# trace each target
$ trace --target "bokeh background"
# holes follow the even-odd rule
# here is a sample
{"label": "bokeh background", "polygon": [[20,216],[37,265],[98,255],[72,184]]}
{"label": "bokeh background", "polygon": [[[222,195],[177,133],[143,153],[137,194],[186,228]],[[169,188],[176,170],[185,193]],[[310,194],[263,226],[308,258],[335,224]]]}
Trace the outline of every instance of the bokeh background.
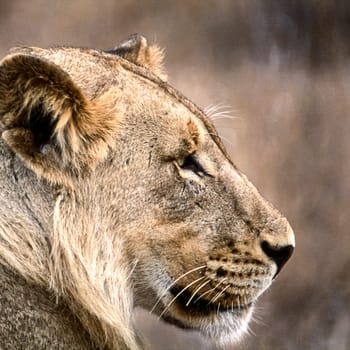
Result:
{"label": "bokeh background", "polygon": [[[103,48],[111,48],[131,34],[140,32],[166,49],[166,63],[170,82],[202,108],[217,105],[222,114],[216,121],[216,125],[236,163],[258,187],[264,196],[274,203],[289,219],[295,231],[297,242],[295,254],[273,286],[260,300],[256,319],[251,326],[251,334],[239,344],[227,349],[254,350],[312,350],[350,350],[350,220],[349,216],[350,174],[350,2],[346,0],[263,0],[188,0],[184,1],[166,0],[133,1],[129,0],[30,0],[0,1],[0,52],[2,57],[8,48],[18,45],[47,46],[61,45]],[[140,327],[150,340],[153,349],[165,350],[186,349],[216,349],[195,334],[187,333],[162,324],[145,312],[138,312],[137,318]],[[225,112],[234,118],[225,118]]]}

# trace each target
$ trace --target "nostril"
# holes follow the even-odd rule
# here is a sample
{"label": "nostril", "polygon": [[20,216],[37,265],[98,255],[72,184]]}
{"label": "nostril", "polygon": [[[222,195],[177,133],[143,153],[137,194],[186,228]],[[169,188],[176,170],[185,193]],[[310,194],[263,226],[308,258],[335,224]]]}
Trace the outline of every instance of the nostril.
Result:
{"label": "nostril", "polygon": [[270,245],[267,241],[263,241],[261,245],[262,249],[269,258],[270,258],[276,263],[277,267],[277,271],[274,277],[275,278],[278,274],[282,268],[289,259],[294,251],[294,247],[292,245],[282,246],[282,247]]}

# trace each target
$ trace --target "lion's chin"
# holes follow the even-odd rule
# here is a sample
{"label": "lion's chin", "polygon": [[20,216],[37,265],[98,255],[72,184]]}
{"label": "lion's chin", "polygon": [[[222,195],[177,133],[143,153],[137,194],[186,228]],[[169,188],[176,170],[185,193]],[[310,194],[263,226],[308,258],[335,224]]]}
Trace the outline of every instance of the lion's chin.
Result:
{"label": "lion's chin", "polygon": [[211,314],[206,313],[202,315],[196,315],[190,312],[187,314],[182,311],[178,313],[173,309],[174,312],[170,312],[166,315],[163,315],[162,319],[166,322],[186,330],[197,331],[221,347],[237,342],[248,330],[248,325],[253,312],[253,304],[240,309],[233,309],[210,313]]}
{"label": "lion's chin", "polygon": [[241,339],[243,335],[248,332],[248,325],[252,315],[253,311],[253,305],[242,310],[237,310],[237,312],[228,312],[228,311],[220,313],[217,317],[212,320],[203,323],[200,328],[201,333],[205,336],[209,338],[219,346],[222,347],[230,344],[235,343]]}

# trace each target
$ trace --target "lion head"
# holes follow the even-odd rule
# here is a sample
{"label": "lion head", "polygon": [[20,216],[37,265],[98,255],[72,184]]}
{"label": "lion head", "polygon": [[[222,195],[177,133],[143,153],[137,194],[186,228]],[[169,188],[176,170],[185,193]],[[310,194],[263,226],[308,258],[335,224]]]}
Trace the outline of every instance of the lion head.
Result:
{"label": "lion head", "polygon": [[[0,263],[10,266],[27,279],[50,291],[76,315],[98,347],[135,349],[143,347],[135,334],[132,310],[137,305],[149,310],[166,321],[186,329],[197,330],[221,345],[234,341],[245,331],[258,297],[267,289],[291,255],[294,247],[294,235],[286,219],[264,199],[232,162],[210,120],[201,110],[167,83],[161,63],[162,53],[157,47],[149,46],[143,37],[133,36],[123,44],[107,52],[86,49],[66,48],[41,49],[20,47],[4,58],[0,65],[0,124],[2,161],[9,160],[1,173],[0,185],[9,190],[1,192],[0,243]],[[27,197],[13,195],[19,191],[14,182],[19,182]],[[13,171],[17,180],[9,179]]]}

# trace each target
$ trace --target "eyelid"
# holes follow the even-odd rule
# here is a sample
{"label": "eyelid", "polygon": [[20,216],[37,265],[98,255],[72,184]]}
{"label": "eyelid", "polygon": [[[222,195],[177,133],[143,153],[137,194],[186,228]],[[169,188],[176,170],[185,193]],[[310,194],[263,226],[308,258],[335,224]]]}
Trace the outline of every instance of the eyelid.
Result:
{"label": "eyelid", "polygon": [[214,177],[206,171],[194,153],[191,154],[178,160],[178,164],[181,169],[191,171],[193,172],[197,175],[201,177],[205,176],[212,177]]}

